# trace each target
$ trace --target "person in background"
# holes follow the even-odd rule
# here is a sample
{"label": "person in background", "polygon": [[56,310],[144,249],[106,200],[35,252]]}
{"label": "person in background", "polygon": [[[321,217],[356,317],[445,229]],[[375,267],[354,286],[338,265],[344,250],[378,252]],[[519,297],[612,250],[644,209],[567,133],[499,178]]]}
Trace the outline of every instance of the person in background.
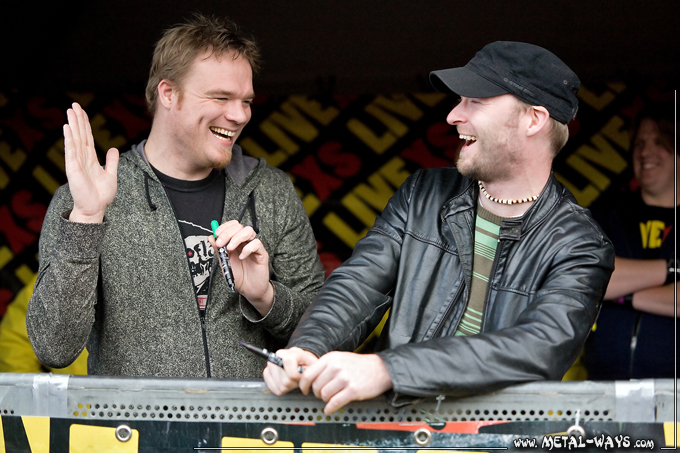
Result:
{"label": "person in background", "polygon": [[31,373],[51,372],[57,374],[64,374],[83,375],[87,374],[87,350],[84,350],[72,364],[64,368],[51,368],[44,365],[37,359],[29,340],[26,327],[26,313],[29,301],[33,291],[37,275],[36,273],[22,290],[18,292],[15,298],[9,305],[0,322],[0,372]]}
{"label": "person in background", "polygon": [[674,249],[676,199],[680,193],[675,178],[678,167],[675,161],[676,152],[674,147],[676,126],[672,104],[668,106],[651,105],[640,113],[633,125],[631,137],[631,154],[633,174],[639,187],[635,190],[617,194],[613,200],[608,199],[600,203],[601,209],[592,208],[594,215],[612,241],[616,250],[615,269],[605,295],[605,300],[594,329],[586,343],[583,360],[589,380],[621,380],[651,378],[674,378],[675,360],[680,358],[675,352],[675,338],[677,289],[673,286],[677,273]]}

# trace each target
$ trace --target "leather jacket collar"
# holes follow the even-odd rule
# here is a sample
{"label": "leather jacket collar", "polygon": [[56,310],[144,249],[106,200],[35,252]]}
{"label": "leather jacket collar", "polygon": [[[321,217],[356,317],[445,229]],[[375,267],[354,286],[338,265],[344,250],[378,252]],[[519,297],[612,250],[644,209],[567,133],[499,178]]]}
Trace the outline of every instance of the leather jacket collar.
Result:
{"label": "leather jacket collar", "polygon": [[[552,172],[547,182],[538,198],[533,204],[522,216],[515,218],[504,218],[500,233],[500,239],[509,240],[519,240],[523,234],[542,222],[547,215],[552,211],[563,194]],[[442,219],[460,214],[469,210],[475,211],[479,194],[479,190],[475,181],[470,180],[470,182],[463,192],[452,198],[447,201],[442,208],[441,215]]]}

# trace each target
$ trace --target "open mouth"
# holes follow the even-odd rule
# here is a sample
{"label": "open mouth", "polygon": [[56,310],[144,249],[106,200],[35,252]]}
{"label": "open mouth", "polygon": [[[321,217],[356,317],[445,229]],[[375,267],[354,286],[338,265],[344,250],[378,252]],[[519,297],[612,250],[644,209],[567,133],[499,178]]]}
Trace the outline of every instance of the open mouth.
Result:
{"label": "open mouth", "polygon": [[470,145],[477,140],[477,137],[469,135],[459,134],[459,138],[465,140],[465,144],[462,146],[468,146]]}
{"label": "open mouth", "polygon": [[209,127],[210,131],[219,139],[223,141],[229,141],[232,137],[236,135],[236,132],[227,130],[222,128],[214,127]]}

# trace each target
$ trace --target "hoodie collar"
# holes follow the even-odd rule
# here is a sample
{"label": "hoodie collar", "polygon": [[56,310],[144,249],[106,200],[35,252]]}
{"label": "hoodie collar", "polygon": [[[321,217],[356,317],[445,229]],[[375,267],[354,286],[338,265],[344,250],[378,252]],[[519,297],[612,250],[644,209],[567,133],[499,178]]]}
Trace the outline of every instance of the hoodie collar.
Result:
{"label": "hoodie collar", "polygon": [[[225,168],[225,172],[238,187],[243,184],[247,177],[258,164],[258,159],[248,156],[243,154],[242,148],[238,144],[234,144],[232,151],[232,158],[230,162]],[[157,178],[151,167],[145,154],[144,147],[147,140],[144,140],[138,144],[132,146],[134,153],[133,159],[142,161],[137,161],[138,165],[156,181]]]}

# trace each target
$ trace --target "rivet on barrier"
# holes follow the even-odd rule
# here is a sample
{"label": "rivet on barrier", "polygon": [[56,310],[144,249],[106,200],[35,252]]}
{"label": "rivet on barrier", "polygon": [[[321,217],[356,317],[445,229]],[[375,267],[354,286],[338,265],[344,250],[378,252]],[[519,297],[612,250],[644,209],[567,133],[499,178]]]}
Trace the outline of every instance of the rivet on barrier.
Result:
{"label": "rivet on barrier", "polygon": [[263,442],[268,445],[272,445],[278,441],[278,433],[274,428],[268,427],[262,430],[260,437]]}
{"label": "rivet on barrier", "polygon": [[431,440],[432,435],[430,431],[424,428],[420,428],[414,432],[414,440],[417,445],[421,446],[425,446],[429,444]]}
{"label": "rivet on barrier", "polygon": [[130,440],[132,436],[132,431],[130,427],[126,425],[120,425],[116,428],[115,432],[116,438],[121,442],[126,442]]}
{"label": "rivet on barrier", "polygon": [[579,437],[585,438],[586,433],[583,427],[579,425],[580,417],[580,410],[577,410],[575,417],[575,424],[569,427],[566,432],[568,436],[573,437]]}

